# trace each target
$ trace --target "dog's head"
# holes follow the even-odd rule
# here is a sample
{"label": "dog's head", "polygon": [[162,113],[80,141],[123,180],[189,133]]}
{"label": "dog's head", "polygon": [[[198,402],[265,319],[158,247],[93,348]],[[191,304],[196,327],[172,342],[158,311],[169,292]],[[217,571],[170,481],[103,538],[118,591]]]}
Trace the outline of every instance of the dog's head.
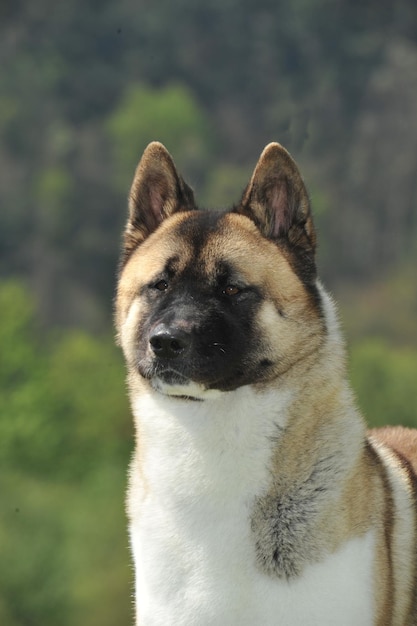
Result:
{"label": "dog's head", "polygon": [[192,191],[178,174],[170,155],[160,143],[152,143],[147,148],[138,166],[130,193],[128,221],[125,234],[116,305],[116,325],[131,377],[162,393],[184,397],[205,398],[217,392],[233,390],[244,385],[270,384],[291,369],[293,365],[314,352],[323,338],[323,324],[316,280],[315,253],[315,235],[307,193],[296,164],[284,148],[274,142],[265,148],[239,204],[227,212],[199,211],[195,205]]}

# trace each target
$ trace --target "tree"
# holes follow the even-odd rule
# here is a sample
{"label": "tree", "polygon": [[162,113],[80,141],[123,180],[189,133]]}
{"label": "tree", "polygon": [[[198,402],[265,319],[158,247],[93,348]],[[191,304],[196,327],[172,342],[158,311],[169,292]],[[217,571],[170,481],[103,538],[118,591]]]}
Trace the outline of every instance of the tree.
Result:
{"label": "tree", "polygon": [[380,339],[372,339],[353,346],[351,354],[351,363],[352,383],[358,397],[358,402],[369,422],[373,426],[391,425],[400,424],[411,427],[417,427],[416,403],[417,351],[407,348],[396,348],[390,347]]}
{"label": "tree", "polygon": [[3,557],[0,572],[0,622],[6,626],[39,625],[48,626],[82,624],[109,626],[130,622],[129,579],[129,562],[123,505],[125,486],[125,475],[132,439],[129,411],[124,390],[121,356],[116,350],[111,337],[93,337],[81,331],[63,334],[41,332],[35,321],[35,307],[26,289],[17,282],[0,283],[0,339],[2,347],[0,358],[0,479],[0,551]]}
{"label": "tree", "polygon": [[172,84],[160,89],[154,89],[143,84],[130,85],[122,97],[118,106],[111,115],[108,122],[108,129],[114,148],[114,167],[117,187],[125,194],[133,176],[134,169],[146,145],[152,141],[158,140],[165,144],[168,150],[172,152],[180,169],[185,170],[194,184],[202,181],[211,155],[215,147],[215,141],[207,118],[190,90],[179,84]]}

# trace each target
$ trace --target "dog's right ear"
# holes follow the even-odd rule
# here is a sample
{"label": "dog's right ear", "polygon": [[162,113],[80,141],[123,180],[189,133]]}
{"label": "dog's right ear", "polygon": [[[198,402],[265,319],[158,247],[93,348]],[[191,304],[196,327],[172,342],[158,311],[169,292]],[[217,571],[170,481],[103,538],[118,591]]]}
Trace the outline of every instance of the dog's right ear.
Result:
{"label": "dog's right ear", "polygon": [[124,261],[128,258],[134,249],[144,241],[160,224],[164,219],[179,211],[187,211],[195,208],[193,193],[191,189],[178,174],[171,156],[164,146],[158,142],[152,142],[147,147],[137,167],[129,196],[129,215],[124,236]]}

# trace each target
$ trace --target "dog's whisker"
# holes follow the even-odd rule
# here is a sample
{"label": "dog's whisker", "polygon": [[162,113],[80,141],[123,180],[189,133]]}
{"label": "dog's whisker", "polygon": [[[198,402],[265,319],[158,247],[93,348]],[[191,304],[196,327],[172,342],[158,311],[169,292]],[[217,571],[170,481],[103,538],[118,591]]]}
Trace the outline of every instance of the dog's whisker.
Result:
{"label": "dog's whisker", "polygon": [[213,348],[216,348],[221,352],[225,354],[227,353],[225,345],[218,342],[215,342],[211,344],[212,349]]}

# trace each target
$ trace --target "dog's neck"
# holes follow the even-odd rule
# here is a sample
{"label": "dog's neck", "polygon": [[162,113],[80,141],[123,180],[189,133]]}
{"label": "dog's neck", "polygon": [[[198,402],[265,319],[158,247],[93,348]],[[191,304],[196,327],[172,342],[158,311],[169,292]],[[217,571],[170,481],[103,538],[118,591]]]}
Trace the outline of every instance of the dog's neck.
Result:
{"label": "dog's neck", "polygon": [[[199,458],[200,468],[195,468],[198,473],[207,462],[213,472],[224,471],[223,465],[228,464],[227,457],[246,459],[247,455],[253,456],[257,447],[264,449],[271,446],[271,440],[276,440],[285,428],[289,406],[292,400],[289,390],[277,395],[276,391],[263,392],[255,391],[249,387],[244,387],[235,391],[223,393],[217,397],[198,402],[163,395],[155,391],[140,395],[133,403],[133,411],[136,419],[138,435],[138,445],[145,455],[151,449],[165,458],[171,457],[175,463],[190,462],[193,455]],[[250,473],[250,462],[245,461]]]}
{"label": "dog's neck", "polygon": [[[163,484],[174,482],[176,486],[183,481],[204,484],[206,480],[222,483],[229,482],[230,490],[243,488],[246,481],[257,474],[256,465],[264,468],[276,462],[284,488],[286,468],[296,463],[302,467],[304,458],[311,464],[312,454],[318,461],[322,456],[338,455],[341,462],[350,463],[349,458],[353,461],[356,455],[352,453],[352,440],[358,451],[364,435],[361,417],[352,427],[352,420],[343,420],[344,413],[351,408],[350,391],[342,385],[337,389],[323,381],[323,386],[310,388],[308,384],[297,389],[265,390],[242,387],[235,391],[221,393],[216,397],[198,402],[181,398],[167,396],[153,390],[141,394],[132,401],[138,437],[138,450],[147,474],[150,464],[154,477]],[[329,437],[328,420],[334,420],[334,438]],[[327,440],[322,440],[320,431],[326,429]],[[309,415],[313,418],[309,424]],[[230,479],[236,476],[236,482]],[[323,418],[317,419],[319,413]]]}

